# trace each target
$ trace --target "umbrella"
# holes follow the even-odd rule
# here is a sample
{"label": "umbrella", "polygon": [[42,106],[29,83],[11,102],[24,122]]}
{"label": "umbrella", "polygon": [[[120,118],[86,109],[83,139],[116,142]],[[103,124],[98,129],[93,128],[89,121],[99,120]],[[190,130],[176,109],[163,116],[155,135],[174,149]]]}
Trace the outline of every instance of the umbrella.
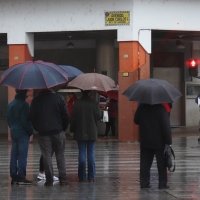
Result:
{"label": "umbrella", "polygon": [[47,62],[39,61],[26,61],[26,62],[18,64],[15,65],[9,68],[1,74],[0,84],[18,89],[41,89],[50,88],[60,84],[66,83],[68,80],[68,76],[67,74],[62,68],[55,64]]}
{"label": "umbrella", "polygon": [[176,89],[173,85],[169,84],[167,81],[159,79],[142,79],[133,84],[123,92],[123,96],[124,94],[129,100],[133,101],[137,101],[139,102],[154,105],[152,104],[168,103],[172,103],[178,98],[182,95],[180,91]]}
{"label": "umbrella", "polygon": [[82,74],[84,73],[80,70],[74,67],[65,65],[59,65],[63,70],[67,72],[69,80],[71,81],[72,79],[81,74]]}
{"label": "umbrella", "polygon": [[111,99],[113,99],[117,101],[118,101],[118,93],[115,91],[111,90],[107,92],[99,91],[98,93],[103,96],[108,97]]}
{"label": "umbrella", "polygon": [[96,73],[84,73],[86,74],[82,74],[73,79],[72,81],[68,83],[68,86],[73,87],[75,87],[84,90],[91,90],[106,91],[106,92],[110,90],[118,90],[118,86],[116,84],[114,80],[109,77],[102,74]]}

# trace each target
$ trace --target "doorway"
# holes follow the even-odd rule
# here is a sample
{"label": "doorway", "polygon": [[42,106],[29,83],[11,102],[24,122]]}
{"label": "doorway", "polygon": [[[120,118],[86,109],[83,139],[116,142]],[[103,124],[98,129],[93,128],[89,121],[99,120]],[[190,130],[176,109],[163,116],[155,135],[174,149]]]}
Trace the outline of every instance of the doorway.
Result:
{"label": "doorway", "polygon": [[[158,79],[162,79],[167,81],[175,87],[180,91],[181,91],[181,69],[177,67],[170,68],[164,67],[155,67],[153,70],[153,77]],[[170,122],[171,126],[181,126],[182,116],[181,102],[181,98],[178,98],[172,105],[172,110],[170,116]]]}

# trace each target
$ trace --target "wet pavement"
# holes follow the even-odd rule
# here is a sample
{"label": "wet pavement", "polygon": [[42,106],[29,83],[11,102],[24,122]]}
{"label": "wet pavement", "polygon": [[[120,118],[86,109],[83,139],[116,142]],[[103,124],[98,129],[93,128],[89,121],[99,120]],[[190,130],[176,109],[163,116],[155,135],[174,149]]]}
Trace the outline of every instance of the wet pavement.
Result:
{"label": "wet pavement", "polygon": [[[70,183],[68,186],[60,186],[58,182],[54,182],[54,186],[50,187],[44,187],[44,181],[37,180],[39,165],[40,152],[37,140],[37,136],[34,136],[34,142],[30,143],[29,150],[27,172],[27,179],[34,181],[32,186],[19,186],[10,184],[11,180],[9,176],[9,161],[11,145],[5,136],[0,136],[0,175],[1,179],[0,184],[0,200],[4,199],[21,200],[29,199],[34,200],[50,199],[55,200],[128,200],[132,199],[153,200],[194,199],[200,199],[200,145],[198,141],[200,134],[198,127],[183,128],[172,128],[173,136],[173,147],[176,157],[176,171],[173,173],[168,172],[168,182],[170,186],[170,189],[164,190],[158,190],[158,177],[156,164],[154,159],[151,174],[151,182],[152,188],[148,189],[140,189],[139,180],[139,142],[119,142],[114,139],[103,140],[99,139],[96,144],[96,183],[88,183],[90,182],[79,183],[77,176],[77,159],[78,155],[76,142],[67,138],[66,143],[66,166],[67,176]],[[55,158],[53,156],[54,170],[56,177],[57,175],[57,170]]]}

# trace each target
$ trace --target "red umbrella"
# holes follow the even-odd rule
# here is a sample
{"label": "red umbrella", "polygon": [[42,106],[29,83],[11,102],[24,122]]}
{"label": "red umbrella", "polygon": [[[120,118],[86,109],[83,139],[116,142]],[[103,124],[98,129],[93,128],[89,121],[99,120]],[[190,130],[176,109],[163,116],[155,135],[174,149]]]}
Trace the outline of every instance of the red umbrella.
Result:
{"label": "red umbrella", "polygon": [[98,92],[100,95],[108,97],[111,99],[113,99],[117,101],[118,101],[118,93],[116,91],[112,90],[111,90],[107,92],[99,91]]}

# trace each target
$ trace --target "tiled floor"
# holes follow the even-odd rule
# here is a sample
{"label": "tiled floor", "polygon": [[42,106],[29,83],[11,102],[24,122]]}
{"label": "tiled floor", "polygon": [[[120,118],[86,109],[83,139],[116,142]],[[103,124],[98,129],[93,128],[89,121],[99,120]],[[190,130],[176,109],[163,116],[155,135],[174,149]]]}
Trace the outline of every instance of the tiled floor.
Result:
{"label": "tiled floor", "polygon": [[[66,168],[68,179],[71,183],[67,186],[61,186],[55,181],[53,187],[44,187],[44,181],[38,181],[37,178],[39,163],[40,152],[36,135],[33,143],[30,144],[29,149],[27,172],[27,178],[34,181],[32,186],[11,186],[11,180],[9,176],[9,158],[11,146],[5,137],[1,136],[0,139],[0,175],[1,179],[0,184],[0,200],[4,199],[23,200],[27,199],[40,200],[44,199],[61,200],[113,200],[121,200],[140,199],[144,200],[189,199],[200,199],[200,147],[198,140],[200,133],[197,126],[189,128],[173,128],[173,146],[176,156],[176,171],[173,173],[168,173],[170,189],[166,190],[158,190],[157,172],[156,163],[153,163],[151,181],[152,188],[141,190],[139,186],[139,142],[119,142],[116,140],[104,140],[98,139],[96,146],[96,171],[97,179],[96,183],[79,183],[77,177],[77,145],[75,141],[66,139]],[[55,175],[57,175],[56,161],[53,159]]]}

